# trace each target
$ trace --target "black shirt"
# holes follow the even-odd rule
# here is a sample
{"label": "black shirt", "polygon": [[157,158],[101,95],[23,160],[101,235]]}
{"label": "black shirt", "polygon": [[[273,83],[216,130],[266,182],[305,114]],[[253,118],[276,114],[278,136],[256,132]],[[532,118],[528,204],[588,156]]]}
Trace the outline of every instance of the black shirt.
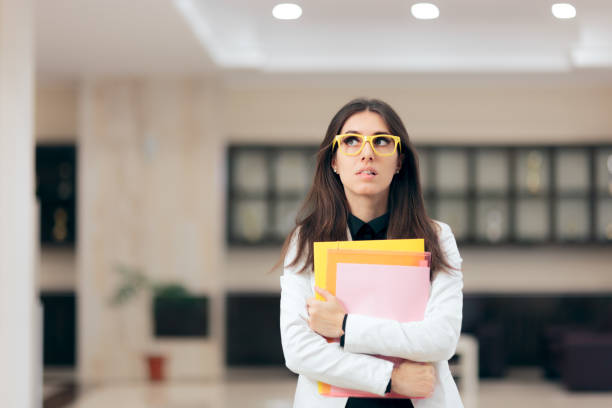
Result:
{"label": "black shirt", "polygon": [[[373,240],[386,239],[389,220],[389,212],[383,215],[374,219],[367,223],[350,214],[347,221],[350,233],[353,240]],[[349,398],[345,408],[389,408],[396,407],[400,408],[413,407],[413,405],[409,399],[391,399],[369,398]]]}
{"label": "black shirt", "polygon": [[367,223],[349,213],[348,222],[348,226],[353,240],[375,240],[386,239],[387,230],[389,222],[389,213],[385,213],[385,214],[374,219]]}

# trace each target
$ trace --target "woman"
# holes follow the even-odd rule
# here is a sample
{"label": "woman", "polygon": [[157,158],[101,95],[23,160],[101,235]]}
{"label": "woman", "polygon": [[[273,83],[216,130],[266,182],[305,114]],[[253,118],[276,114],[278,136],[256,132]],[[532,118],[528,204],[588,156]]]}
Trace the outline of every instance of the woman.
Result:
{"label": "woman", "polygon": [[[460,333],[462,314],[462,287],[461,258],[449,225],[427,218],[420,186],[417,157],[401,119],[390,106],[379,100],[356,99],[346,104],[333,118],[318,151],[313,185],[299,214],[296,227],[288,237],[283,248],[284,272],[281,278],[281,339],[287,367],[299,375],[293,407],[463,407],[447,361],[453,356]],[[346,314],[340,302],[328,292],[314,287],[313,260],[313,242],[358,239],[417,238],[425,238],[425,249],[431,253],[431,291],[423,321],[405,323],[353,314]],[[420,399],[369,399],[325,397],[318,394],[317,381],[381,395],[391,391]],[[397,367],[370,354],[400,357],[407,360]],[[324,337],[341,337],[340,343],[327,343]],[[326,298],[325,302],[313,298],[315,290]]]}

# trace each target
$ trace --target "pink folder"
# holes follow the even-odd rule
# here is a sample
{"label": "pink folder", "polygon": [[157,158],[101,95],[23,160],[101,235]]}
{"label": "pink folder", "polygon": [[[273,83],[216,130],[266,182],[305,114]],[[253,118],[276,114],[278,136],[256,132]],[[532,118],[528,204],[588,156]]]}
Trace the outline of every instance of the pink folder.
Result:
{"label": "pink folder", "polygon": [[[336,268],[336,296],[344,305],[348,313],[361,314],[374,317],[386,318],[402,322],[418,321],[423,320],[430,289],[430,267],[424,266],[380,265],[345,263],[337,263]],[[391,393],[383,397],[365,392],[330,386],[325,395],[336,397],[349,397],[410,398],[402,395]],[[403,359],[381,356],[376,356],[399,364]]]}

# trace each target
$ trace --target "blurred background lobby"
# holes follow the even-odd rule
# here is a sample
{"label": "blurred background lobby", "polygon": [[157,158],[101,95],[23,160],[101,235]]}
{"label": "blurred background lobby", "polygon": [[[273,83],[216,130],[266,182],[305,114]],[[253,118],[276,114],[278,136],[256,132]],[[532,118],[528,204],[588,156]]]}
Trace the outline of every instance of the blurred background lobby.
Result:
{"label": "blurred background lobby", "polygon": [[524,0],[510,2],[433,0],[438,9],[412,7],[417,1],[300,0],[301,16],[273,15],[274,0],[0,0],[0,404],[1,408],[196,407],[291,407],[297,378],[284,365],[279,332],[280,270],[270,272],[311,182],[315,151],[333,114],[350,99],[361,96],[381,98],[398,110],[419,153],[421,175],[429,215],[451,225],[464,261],[464,316],[461,341],[451,365],[466,407],[612,407],[612,24],[612,2],[605,0],[571,0],[573,7],[552,8],[554,1]]}

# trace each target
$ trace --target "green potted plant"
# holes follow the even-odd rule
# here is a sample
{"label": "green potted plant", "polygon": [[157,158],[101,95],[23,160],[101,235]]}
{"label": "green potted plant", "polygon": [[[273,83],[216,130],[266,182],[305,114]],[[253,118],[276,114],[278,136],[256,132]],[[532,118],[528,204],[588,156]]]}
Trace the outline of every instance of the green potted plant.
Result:
{"label": "green potted plant", "polygon": [[[125,304],[138,294],[144,291],[149,291],[152,296],[154,308],[153,309],[153,320],[157,331],[157,317],[158,313],[163,313],[164,309],[164,302],[170,302],[189,303],[189,299],[193,298],[185,287],[179,283],[173,282],[162,283],[153,281],[138,269],[120,265],[115,268],[121,276],[121,280],[109,301],[112,307],[119,307]],[[164,369],[166,357],[162,354],[158,353],[147,353],[145,357],[149,371],[149,379],[152,381],[162,381],[166,378]],[[177,318],[175,314],[174,320],[182,320]]]}

